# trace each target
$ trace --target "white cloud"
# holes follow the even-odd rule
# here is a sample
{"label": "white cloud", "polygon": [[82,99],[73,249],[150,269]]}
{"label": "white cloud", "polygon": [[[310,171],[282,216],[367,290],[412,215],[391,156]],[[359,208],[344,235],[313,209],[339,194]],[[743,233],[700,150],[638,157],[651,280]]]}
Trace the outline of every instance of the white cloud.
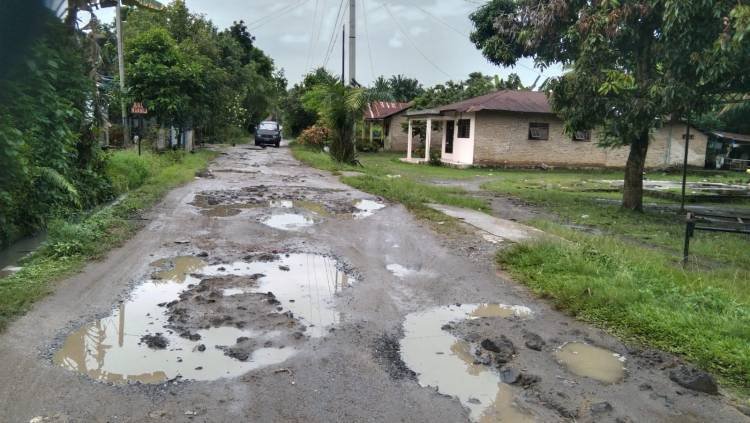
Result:
{"label": "white cloud", "polygon": [[388,41],[388,45],[392,48],[400,48],[403,46],[403,42],[402,35],[398,32],[397,32],[393,34],[393,35]]}
{"label": "white cloud", "polygon": [[280,38],[280,42],[287,44],[299,44],[306,43],[310,41],[309,34],[283,34]]}

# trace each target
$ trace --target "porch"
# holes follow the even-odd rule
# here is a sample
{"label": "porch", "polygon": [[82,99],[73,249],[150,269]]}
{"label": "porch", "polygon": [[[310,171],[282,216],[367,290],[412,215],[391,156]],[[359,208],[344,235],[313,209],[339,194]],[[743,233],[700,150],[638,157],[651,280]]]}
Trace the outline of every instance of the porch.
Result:
{"label": "porch", "polygon": [[[430,153],[435,143],[439,143],[440,159],[441,163],[457,167],[467,167],[473,165],[474,143],[474,127],[475,119],[474,114],[462,114],[448,113],[433,109],[415,110],[406,113],[408,125],[407,134],[407,146],[406,157],[399,160],[408,163],[430,163]],[[416,152],[415,131],[423,141],[423,151]]]}

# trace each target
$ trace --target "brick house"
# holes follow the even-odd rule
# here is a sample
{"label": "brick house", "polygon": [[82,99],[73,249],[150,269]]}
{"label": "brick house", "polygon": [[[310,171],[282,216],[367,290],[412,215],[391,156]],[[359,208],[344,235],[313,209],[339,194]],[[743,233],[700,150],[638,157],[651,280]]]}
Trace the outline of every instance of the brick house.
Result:
{"label": "brick house", "polygon": [[364,139],[369,138],[370,144],[377,140],[382,141],[382,145],[384,149],[393,151],[404,152],[407,150],[407,133],[403,131],[402,124],[406,123],[406,111],[411,107],[411,103],[381,101],[375,101],[365,106],[364,117],[364,121],[361,137]]}
{"label": "brick house", "polygon": [[[411,110],[406,112],[409,124],[407,135],[407,156],[405,161],[420,162],[428,160],[428,154],[418,158],[411,156],[416,144],[411,130],[413,121],[426,121],[428,127],[440,127],[439,131],[432,131],[426,136],[419,150],[432,147],[439,142],[442,162],[459,166],[482,165],[505,166],[532,166],[544,164],[561,167],[624,167],[630,147],[606,148],[597,147],[597,131],[584,131],[573,134],[565,134],[563,123],[552,111],[547,98],[543,92],[520,90],[503,90],[429,110]],[[653,130],[646,160],[647,168],[660,168],[682,165],[686,125],[678,122],[667,122]],[[691,127],[688,160],[689,165],[704,167],[706,158],[707,136]]]}

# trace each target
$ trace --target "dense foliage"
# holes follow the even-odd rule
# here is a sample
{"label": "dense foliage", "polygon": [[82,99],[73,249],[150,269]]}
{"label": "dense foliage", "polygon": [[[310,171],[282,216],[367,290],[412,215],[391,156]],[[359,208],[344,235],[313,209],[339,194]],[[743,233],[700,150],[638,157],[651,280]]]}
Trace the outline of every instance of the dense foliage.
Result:
{"label": "dense foliage", "polygon": [[287,136],[296,137],[305,129],[315,124],[318,119],[318,115],[315,110],[309,110],[303,103],[303,97],[317,85],[324,85],[336,83],[339,79],[324,68],[321,67],[308,74],[304,77],[302,82],[296,84],[289,90],[281,102],[282,114],[282,121],[284,124],[284,130]]}
{"label": "dense foliage", "polygon": [[348,87],[339,82],[316,85],[303,96],[303,104],[309,110],[317,112],[320,122],[330,130],[330,136],[331,140],[329,148],[331,157],[337,162],[349,164],[357,163],[354,139],[355,122],[360,119],[365,100],[364,90],[360,88]]}
{"label": "dense foliage", "polygon": [[746,35],[749,31],[750,7],[744,1],[726,0],[716,1],[694,0],[584,1],[492,0],[471,15],[475,28],[470,38],[489,60],[500,65],[514,65],[522,57],[532,57],[540,67],[563,62],[571,71],[549,83],[553,108],[564,120],[568,131],[599,128],[605,145],[630,145],[630,153],[626,166],[623,207],[638,210],[642,208],[642,175],[651,131],[664,116],[701,112],[709,106],[715,93],[747,91],[746,71],[750,48]]}
{"label": "dense foliage", "polygon": [[373,81],[372,87],[367,89],[367,95],[370,100],[386,101],[407,102],[411,101],[415,98],[423,93],[424,89],[417,79],[407,77],[399,74],[387,79],[381,75]]}
{"label": "dense foliage", "polygon": [[327,127],[320,125],[313,125],[302,131],[302,132],[297,138],[297,142],[302,145],[316,149],[323,149],[323,147],[329,144],[331,135],[330,131]]}
{"label": "dense foliage", "polygon": [[[92,100],[95,85],[87,77],[86,63],[79,45],[81,41],[50,14],[44,11],[43,23],[36,39],[29,41],[22,60],[16,60],[14,65],[6,67],[0,79],[0,193],[0,244],[6,244],[17,237],[42,227],[49,218],[67,211],[89,207],[111,196],[109,181],[103,176],[104,158],[95,139],[95,127],[86,105]],[[0,27],[1,40],[13,26],[6,28]]]}
{"label": "dense foliage", "polygon": [[202,133],[210,133],[220,138],[236,129],[249,130],[266,117],[277,115],[278,102],[287,87],[282,71],[276,72],[272,60],[254,45],[255,39],[242,21],[236,22],[229,28],[221,32],[205,17],[190,13],[182,0],[171,3],[164,11],[130,10],[125,27],[127,100],[144,102],[160,125],[200,128]]}

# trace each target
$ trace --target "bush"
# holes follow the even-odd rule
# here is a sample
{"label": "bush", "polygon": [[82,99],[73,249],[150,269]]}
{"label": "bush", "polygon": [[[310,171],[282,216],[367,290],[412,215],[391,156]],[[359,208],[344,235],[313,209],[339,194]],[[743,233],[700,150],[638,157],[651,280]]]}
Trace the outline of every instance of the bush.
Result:
{"label": "bush", "polygon": [[130,150],[125,151],[117,151],[111,155],[107,164],[106,173],[109,178],[116,193],[120,194],[141,186],[151,173],[151,168],[149,165],[150,154],[146,154],[139,156],[136,151]]}
{"label": "bush", "polygon": [[314,125],[302,131],[296,141],[301,145],[321,149],[330,142],[330,131],[328,128],[318,125]]}

